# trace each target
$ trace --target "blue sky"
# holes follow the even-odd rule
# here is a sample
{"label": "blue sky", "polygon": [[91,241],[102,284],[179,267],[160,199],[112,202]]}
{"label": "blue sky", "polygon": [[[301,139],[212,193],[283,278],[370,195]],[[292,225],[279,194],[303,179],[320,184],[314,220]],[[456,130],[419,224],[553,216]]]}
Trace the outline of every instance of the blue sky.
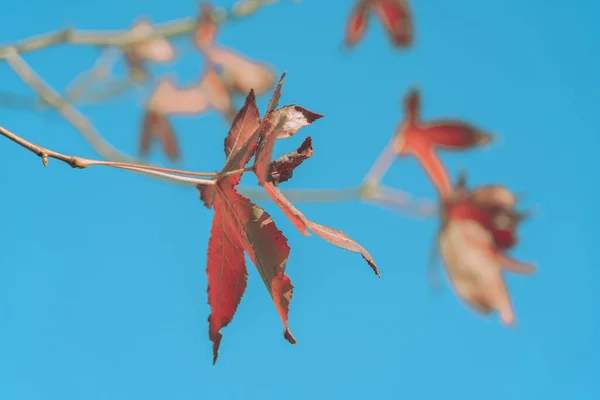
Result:
{"label": "blue sky", "polygon": [[[424,118],[453,117],[465,119],[501,137],[500,144],[484,151],[443,156],[454,178],[461,167],[468,170],[471,184],[500,183],[526,195],[525,207],[535,207],[537,217],[521,226],[521,243],[513,256],[538,263],[535,277],[507,276],[519,324],[511,330],[502,327],[496,317],[479,318],[458,301],[445,282],[442,292],[432,293],[427,286],[426,259],[437,222],[412,220],[359,202],[331,205],[297,204],[310,218],[345,231],[369,250],[381,268],[382,280],[377,280],[362,259],[313,237],[302,237],[273,204],[264,204],[293,247],[287,271],[296,287],[289,322],[299,344],[293,348],[283,339],[281,324],[261,280],[251,265],[247,290],[233,322],[225,329],[219,361],[214,367],[207,333],[206,252],[212,212],[203,208],[195,191],[108,169],[73,170],[54,161],[45,170],[37,158],[3,139],[0,145],[0,180],[3,186],[0,241],[0,399],[113,399],[371,399],[597,399],[600,395],[597,380],[600,328],[597,228],[600,218],[598,211],[597,168],[600,49],[597,2],[557,0],[484,2],[473,0],[411,0],[416,29],[416,46],[409,52],[392,51],[380,26],[373,21],[365,39],[352,54],[339,51],[345,22],[353,1],[304,1],[299,5],[287,0],[222,30],[219,42],[288,72],[282,104],[296,103],[326,116],[276,148],[278,154],[298,146],[306,135],[312,135],[315,153],[284,187],[295,188],[341,188],[358,184],[390,137],[402,115],[401,100],[410,86],[421,87]],[[0,41],[8,42],[71,24],[84,29],[124,29],[141,13],[158,22],[195,14],[195,1],[29,0],[0,4]],[[93,158],[95,154],[69,125],[56,116],[0,108],[0,124],[45,147]],[[212,171],[223,165],[222,141],[228,127],[212,113],[199,118],[176,118],[186,169]],[[135,152],[144,90],[104,105],[80,108],[109,140],[128,153]],[[25,57],[44,78],[60,89],[94,61],[94,49],[58,47]],[[433,199],[435,192],[413,159],[395,163],[384,183]],[[193,82],[201,71],[200,58],[187,48],[177,69],[181,83]],[[0,66],[0,91],[30,93],[6,66]],[[156,151],[152,161],[165,162]],[[259,99],[263,111],[269,98]]]}

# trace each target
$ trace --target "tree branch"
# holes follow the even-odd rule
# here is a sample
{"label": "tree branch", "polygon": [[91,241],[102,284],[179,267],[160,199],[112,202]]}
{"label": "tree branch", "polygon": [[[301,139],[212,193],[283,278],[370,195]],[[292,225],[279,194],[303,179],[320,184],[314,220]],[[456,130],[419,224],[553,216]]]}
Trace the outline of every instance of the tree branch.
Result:
{"label": "tree branch", "polygon": [[93,166],[103,166],[138,172],[171,180],[184,183],[188,185],[214,185],[216,181],[180,176],[164,171],[169,171],[189,175],[215,176],[215,173],[206,173],[175,170],[138,164],[103,161],[87,159],[75,156],[66,155],[37,145],[0,126],[0,134],[30,151],[42,159],[43,164],[46,168],[50,158],[64,162],[73,168],[84,169]]}
{"label": "tree branch", "polygon": [[[156,38],[170,38],[189,34],[193,32],[197,23],[196,18],[188,17],[154,25],[152,32],[145,35],[140,35],[129,30],[113,31],[92,31],[76,30],[72,28],[67,28],[57,31],[29,38],[14,44],[0,46],[0,59],[4,59],[14,52],[23,53],[35,51],[61,44],[96,46],[109,46],[124,47]],[[216,8],[213,12],[213,20],[217,23],[221,23],[250,16],[263,7],[278,2],[278,0],[246,0],[236,3],[230,11],[223,8]]]}

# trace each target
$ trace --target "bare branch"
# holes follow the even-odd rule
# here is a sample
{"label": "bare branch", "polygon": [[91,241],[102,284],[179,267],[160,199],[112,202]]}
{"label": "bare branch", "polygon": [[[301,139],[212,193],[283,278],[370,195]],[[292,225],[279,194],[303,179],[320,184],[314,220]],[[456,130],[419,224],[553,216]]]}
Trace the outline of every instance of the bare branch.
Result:
{"label": "bare branch", "polygon": [[135,159],[119,151],[111,145],[105,140],[101,136],[84,116],[60,96],[54,89],[44,82],[26,62],[21,57],[13,47],[12,51],[5,51],[3,55],[9,65],[21,79],[45,101],[78,130],[100,156],[109,160],[124,162],[135,162]]}
{"label": "bare branch", "polygon": [[[146,41],[150,39],[175,37],[190,34],[195,28],[197,22],[195,18],[188,17],[154,25],[154,29],[146,35],[139,35],[128,30],[114,31],[87,31],[68,28],[30,38],[17,43],[0,46],[0,59],[6,58],[15,51],[19,53],[30,52],[61,44],[97,46],[115,46],[121,48]],[[246,0],[237,3],[230,12],[221,7],[213,11],[213,19],[217,24],[232,20],[246,17],[253,14],[264,6],[276,3],[279,0]]]}
{"label": "bare branch", "polygon": [[32,143],[12,132],[0,126],[0,134],[4,136],[28,150],[41,158],[44,166],[47,167],[50,158],[64,162],[73,168],[84,169],[93,166],[103,166],[133,171],[179,182],[185,183],[190,186],[201,185],[214,185],[215,181],[180,176],[165,172],[163,171],[176,171],[183,174],[192,175],[214,176],[214,173],[197,173],[186,171],[173,170],[156,167],[149,167],[141,164],[113,162],[93,160],[74,156],[66,155],[45,148]]}

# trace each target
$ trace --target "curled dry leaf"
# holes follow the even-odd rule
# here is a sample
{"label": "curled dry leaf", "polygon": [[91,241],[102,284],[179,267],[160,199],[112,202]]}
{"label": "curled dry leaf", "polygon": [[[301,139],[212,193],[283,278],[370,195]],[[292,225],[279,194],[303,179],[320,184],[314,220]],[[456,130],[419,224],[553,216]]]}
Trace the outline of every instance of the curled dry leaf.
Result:
{"label": "curled dry leaf", "polygon": [[292,137],[303,127],[310,125],[314,121],[323,117],[323,115],[314,113],[302,107],[295,105],[290,105],[269,112],[265,117],[262,124],[264,128],[264,133],[261,137],[259,146],[257,152],[255,166],[255,172],[261,185],[266,181],[269,171],[269,166],[271,162],[274,145],[276,140]]}
{"label": "curled dry leaf", "polygon": [[280,157],[276,160],[270,163],[268,176],[270,181],[274,186],[278,186],[279,184],[288,180],[293,176],[293,171],[307,159],[313,156],[312,138],[309,135],[304,141],[295,151],[286,154]]}
{"label": "curled dry leaf", "polygon": [[374,12],[377,16],[386,31],[393,46],[397,48],[405,48],[410,46],[413,42],[413,27],[411,14],[408,6],[405,0],[358,0],[349,17],[346,27],[345,42],[348,47],[354,47],[364,36],[368,26],[369,13]]}
{"label": "curled dry leaf", "polygon": [[420,119],[420,98],[418,90],[411,90],[405,98],[405,121],[398,127],[393,144],[393,151],[399,156],[414,155],[422,166],[443,198],[448,196],[453,189],[446,170],[435,153],[436,148],[456,150],[465,150],[491,143],[492,136],[466,123],[454,120],[438,121],[423,123]]}
{"label": "curled dry leaf", "polygon": [[516,244],[516,230],[519,220],[519,214],[514,208],[516,201],[511,191],[499,185],[483,186],[471,192],[462,183],[457,189],[443,204],[443,223],[439,238],[440,251],[453,286],[459,297],[481,313],[488,314],[496,309],[500,315],[501,319],[505,325],[512,325],[515,319],[508,292],[502,274],[502,269],[523,274],[530,274],[534,272],[533,266],[515,261],[506,255],[505,251]]}
{"label": "curled dry leaf", "polygon": [[[147,80],[147,73],[144,62],[165,63],[173,61],[175,57],[175,50],[168,40],[163,38],[154,38],[149,40],[131,45],[125,49],[125,59],[128,65],[130,77],[134,80],[139,82]],[[141,19],[133,23],[130,32],[137,37],[143,37],[152,33],[153,28],[150,22],[146,19]]]}

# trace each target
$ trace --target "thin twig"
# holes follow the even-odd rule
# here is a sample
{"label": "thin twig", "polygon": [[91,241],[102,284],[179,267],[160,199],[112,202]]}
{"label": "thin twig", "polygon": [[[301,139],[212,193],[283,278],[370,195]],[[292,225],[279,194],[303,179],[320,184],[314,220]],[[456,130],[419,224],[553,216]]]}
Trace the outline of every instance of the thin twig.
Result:
{"label": "thin twig", "polygon": [[[216,181],[181,176],[159,171],[157,167],[150,167],[140,164],[112,162],[87,159],[75,156],[66,155],[37,145],[0,126],[0,134],[4,136],[40,157],[45,167],[47,167],[50,158],[64,162],[73,168],[84,169],[93,166],[103,166],[120,169],[133,171],[155,176],[192,185],[214,185]],[[197,173],[206,176],[212,174],[208,173]],[[183,171],[189,174],[194,174],[187,171]]]}
{"label": "thin twig", "polygon": [[116,149],[101,136],[90,123],[85,116],[61,97],[56,90],[43,81],[27,63],[22,58],[13,47],[12,51],[6,51],[2,54],[8,64],[23,81],[33,90],[47,103],[51,106],[66,120],[74,126],[98,153],[102,157],[109,160],[121,162],[137,162],[134,158],[130,157]]}

